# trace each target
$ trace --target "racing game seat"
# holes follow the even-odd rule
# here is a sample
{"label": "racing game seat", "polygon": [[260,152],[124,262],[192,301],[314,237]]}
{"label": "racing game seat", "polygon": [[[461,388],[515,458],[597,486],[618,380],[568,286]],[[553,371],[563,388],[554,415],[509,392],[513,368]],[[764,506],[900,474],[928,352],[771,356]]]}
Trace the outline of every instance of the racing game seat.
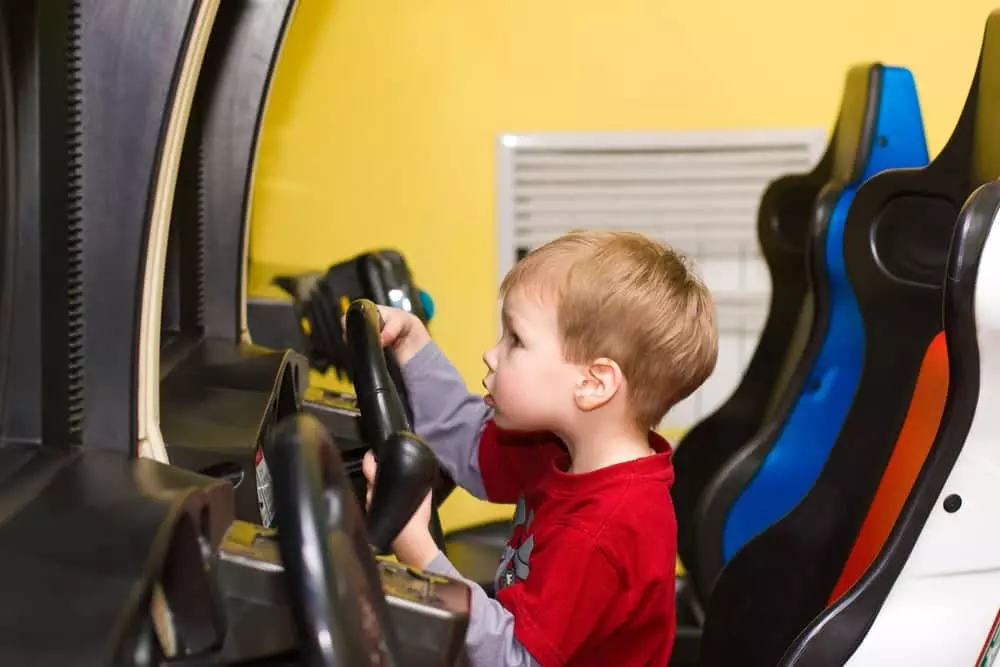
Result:
{"label": "racing game seat", "polygon": [[714,587],[707,614],[702,649],[704,667],[738,664],[750,667],[796,664],[814,666],[837,664],[832,647],[855,639],[832,633],[823,652],[785,654],[798,636],[827,606],[844,573],[894,451],[929,449],[945,404],[947,364],[940,354],[942,296],[952,235],[962,203],[990,173],[996,149],[990,126],[1000,94],[995,74],[1000,13],[988,20],[984,42],[971,91],[953,134],[939,156],[926,168],[890,170],[871,178],[858,191],[847,218],[844,241],[845,264],[866,326],[865,365],[855,399],[832,451],[811,490],[786,516],[746,544],[724,569]]}
{"label": "racing game seat", "polygon": [[801,387],[790,387],[782,407],[738,453],[728,461],[704,491],[694,521],[697,536],[698,590],[705,598],[722,567],[745,542],[783,516],[800,500],[815,480],[839,432],[859,382],[866,343],[861,315],[844,266],[844,226],[858,188],[870,177],[887,169],[927,165],[928,156],[915,83],[909,70],[877,64],[853,67],[848,74],[835,155],[833,177],[820,194],[811,233],[809,260],[814,289],[825,309],[817,312],[811,343],[818,340],[818,353],[801,363],[803,382]]}
{"label": "racing game seat", "polygon": [[803,356],[813,322],[814,306],[805,257],[816,198],[832,175],[837,128],[822,158],[810,173],[785,175],[769,184],[762,196],[758,211],[757,228],[759,245],[771,276],[771,298],[769,310],[761,335],[739,385],[724,403],[685,434],[676,447],[673,458],[676,476],[671,492],[678,520],[678,551],[685,568],[693,575],[697,567],[694,551],[695,526],[694,515],[698,500],[711,479],[727,460],[757,431],[789,384],[791,372]]}
{"label": "racing game seat", "polygon": [[850,666],[886,664],[889,658],[910,665],[982,664],[986,645],[996,641],[997,595],[1000,585],[1000,552],[994,531],[998,492],[996,476],[1000,424],[992,407],[996,405],[1000,319],[1000,236],[991,232],[1000,213],[1000,182],[993,181],[971,196],[956,231],[946,285],[945,318],[951,380],[941,428],[919,472],[897,486],[909,496],[878,558],[861,580],[811,624],[788,652],[789,664],[805,664],[819,655]]}
{"label": "racing game seat", "polygon": [[[990,664],[983,659],[997,652],[997,592],[1000,588],[1000,546],[995,533],[995,509],[1000,501],[997,480],[1000,428],[996,410],[1000,372],[1000,235],[996,231],[1000,217],[1000,181],[994,180],[978,189],[968,201],[956,227],[945,286],[944,320],[950,374],[949,389],[940,428],[929,452],[924,452],[895,479],[898,515],[885,522],[891,527],[870,568],[802,633],[786,654],[786,664],[815,664],[820,658],[850,667],[897,662],[910,665]],[[994,149],[982,152],[989,173],[1000,174]]]}

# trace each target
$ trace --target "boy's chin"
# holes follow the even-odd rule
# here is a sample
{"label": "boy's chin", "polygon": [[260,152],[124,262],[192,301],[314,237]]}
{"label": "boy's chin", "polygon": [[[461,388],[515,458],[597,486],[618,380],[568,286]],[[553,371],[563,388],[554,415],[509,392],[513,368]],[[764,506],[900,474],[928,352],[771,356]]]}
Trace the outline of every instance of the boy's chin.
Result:
{"label": "boy's chin", "polygon": [[502,429],[510,431],[515,431],[522,430],[519,426],[518,422],[509,418],[507,414],[502,412],[494,406],[493,409],[493,414],[492,418],[496,425]]}
{"label": "boy's chin", "polygon": [[519,420],[494,408],[493,413],[493,420],[498,427],[506,431],[514,432],[529,433],[544,431],[549,429],[528,422],[524,420]]}
{"label": "boy's chin", "polygon": [[505,430],[516,430],[513,424],[506,417],[506,416],[494,408],[492,418],[497,426]]}

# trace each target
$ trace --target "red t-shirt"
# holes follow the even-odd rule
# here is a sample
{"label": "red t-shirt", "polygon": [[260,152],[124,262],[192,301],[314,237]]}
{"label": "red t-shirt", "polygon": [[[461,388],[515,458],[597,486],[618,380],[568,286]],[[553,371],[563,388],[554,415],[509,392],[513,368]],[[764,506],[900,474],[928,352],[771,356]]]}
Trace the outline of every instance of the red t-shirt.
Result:
{"label": "red t-shirt", "polygon": [[670,446],[660,435],[650,432],[650,444],[657,454],[583,474],[566,474],[570,458],[558,439],[550,435],[522,435],[503,431],[491,420],[484,429],[479,454],[480,470],[489,501],[516,504],[515,527],[498,570],[497,600],[515,617],[515,636],[543,667],[597,667],[662,666],[668,664],[675,633],[675,597],[676,519],[669,490],[674,478]]}

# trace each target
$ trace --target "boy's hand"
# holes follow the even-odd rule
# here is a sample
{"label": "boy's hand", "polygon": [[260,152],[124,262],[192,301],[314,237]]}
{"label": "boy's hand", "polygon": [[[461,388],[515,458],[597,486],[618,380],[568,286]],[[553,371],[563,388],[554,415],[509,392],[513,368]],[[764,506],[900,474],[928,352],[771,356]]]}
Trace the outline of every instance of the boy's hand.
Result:
{"label": "boy's hand", "polygon": [[383,322],[381,334],[381,341],[383,346],[392,349],[400,366],[404,365],[430,340],[430,336],[423,322],[415,315],[404,310],[386,306],[378,305],[377,307]]}
{"label": "boy's hand", "polygon": [[[381,345],[389,348],[394,352],[398,365],[403,366],[430,340],[430,336],[423,322],[415,315],[404,310],[382,305],[376,305],[382,320]],[[341,320],[341,326],[346,340],[346,315],[342,315]]]}
{"label": "boy's hand", "polygon": [[[432,492],[428,492],[426,497],[412,517],[393,542],[392,548],[398,559],[405,564],[424,570],[436,556],[439,550],[430,533],[429,526],[431,515]],[[377,467],[373,453],[370,450],[364,455],[362,469],[368,483],[366,499],[366,503],[370,505],[373,484]]]}

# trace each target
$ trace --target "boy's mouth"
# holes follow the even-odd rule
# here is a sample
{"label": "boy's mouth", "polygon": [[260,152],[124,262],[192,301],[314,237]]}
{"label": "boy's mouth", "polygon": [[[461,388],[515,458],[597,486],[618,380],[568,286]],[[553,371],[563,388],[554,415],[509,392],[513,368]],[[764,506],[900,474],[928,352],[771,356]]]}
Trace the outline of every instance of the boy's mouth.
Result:
{"label": "boy's mouth", "polygon": [[483,399],[487,406],[491,408],[495,408],[495,401],[493,398],[485,379],[482,382],[482,386],[486,393],[483,398]]}

